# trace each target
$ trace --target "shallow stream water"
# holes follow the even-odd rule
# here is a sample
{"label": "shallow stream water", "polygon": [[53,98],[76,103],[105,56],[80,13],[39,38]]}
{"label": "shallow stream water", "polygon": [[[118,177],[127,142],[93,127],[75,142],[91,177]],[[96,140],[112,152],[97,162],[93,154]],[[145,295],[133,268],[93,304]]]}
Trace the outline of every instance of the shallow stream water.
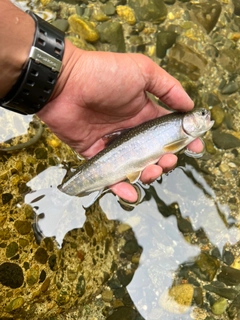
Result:
{"label": "shallow stream water", "polygon": [[[167,14],[156,23],[156,16],[144,15],[138,8],[140,1],[75,1],[63,2],[42,0],[17,2],[23,7],[33,8],[49,21],[67,20],[69,16],[76,12],[86,21],[94,22],[92,32],[99,32],[99,40],[92,42],[67,28],[66,35],[85,50],[106,50],[145,53],[179,79],[198,107],[209,107],[216,124],[212,131],[205,135],[206,152],[201,159],[191,159],[180,153],[177,168],[149,186],[139,186],[144,199],[134,208],[118,201],[112,193],[106,193],[86,211],[82,206],[82,199],[62,195],[56,188],[61,182],[66,172],[77,167],[81,162],[78,156],[59,140],[43,124],[43,133],[39,140],[25,149],[11,153],[0,152],[0,190],[1,194],[0,231],[0,319],[118,319],[171,319],[240,319],[240,234],[239,230],[240,162],[240,105],[239,101],[240,29],[240,9],[237,1],[158,1],[162,11],[166,6]],[[0,113],[0,136],[5,147],[26,142],[37,134],[38,128],[31,124],[38,119],[13,114],[2,109]],[[107,23],[112,24],[121,23],[123,37],[116,32],[114,41],[101,26]],[[129,7],[133,10],[137,21],[132,23]],[[125,16],[120,14],[119,5],[127,12]],[[156,1],[149,1],[149,7],[156,5]],[[143,11],[148,12],[144,6]]]}

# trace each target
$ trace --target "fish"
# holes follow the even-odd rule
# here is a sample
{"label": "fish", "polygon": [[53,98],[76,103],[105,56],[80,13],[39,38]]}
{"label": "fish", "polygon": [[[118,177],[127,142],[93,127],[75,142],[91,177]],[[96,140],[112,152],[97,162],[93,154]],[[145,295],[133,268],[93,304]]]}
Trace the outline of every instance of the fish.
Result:
{"label": "fish", "polygon": [[128,130],[115,139],[110,145],[85,162],[69,177],[57,188],[62,192],[71,196],[85,196],[96,191],[100,194],[108,187],[126,179],[131,183],[137,182],[144,168],[151,164],[155,164],[163,155],[168,153],[175,154],[184,148],[190,143],[210,130],[214,123],[211,119],[210,111],[204,108],[200,108],[186,113],[178,112],[173,112],[164,116],[150,120]]}

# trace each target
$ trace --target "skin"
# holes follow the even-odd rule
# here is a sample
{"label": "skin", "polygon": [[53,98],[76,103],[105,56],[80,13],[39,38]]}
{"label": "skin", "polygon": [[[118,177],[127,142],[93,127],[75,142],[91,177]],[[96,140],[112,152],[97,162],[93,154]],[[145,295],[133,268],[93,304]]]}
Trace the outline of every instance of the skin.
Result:
{"label": "skin", "polygon": [[[78,49],[65,39],[65,51],[63,59],[63,67],[51,98],[41,111],[37,114],[59,138],[88,159],[105,147],[105,141],[102,137],[110,133],[134,126],[147,120],[164,115],[167,111],[156,104],[148,98],[146,92],[150,92],[174,110],[186,112],[193,108],[193,102],[186,93],[179,82],[146,56],[139,54],[125,54],[105,52],[89,52]],[[0,43],[6,43],[5,47],[1,46],[0,55],[0,69],[5,71],[0,74],[0,98],[5,96],[17,79],[28,56],[32,44],[35,27],[32,18],[12,5],[9,0],[2,0],[0,16]],[[157,164],[148,166],[142,173],[141,177],[142,183],[151,183],[163,173],[176,167],[177,159],[175,155],[167,154],[161,158]],[[111,187],[113,192],[122,198],[130,202],[137,201],[137,195],[135,189],[125,181]],[[195,152],[201,152],[203,147],[198,139],[189,145],[189,149]],[[10,25],[11,19],[16,22]],[[14,54],[17,49],[18,55]]]}

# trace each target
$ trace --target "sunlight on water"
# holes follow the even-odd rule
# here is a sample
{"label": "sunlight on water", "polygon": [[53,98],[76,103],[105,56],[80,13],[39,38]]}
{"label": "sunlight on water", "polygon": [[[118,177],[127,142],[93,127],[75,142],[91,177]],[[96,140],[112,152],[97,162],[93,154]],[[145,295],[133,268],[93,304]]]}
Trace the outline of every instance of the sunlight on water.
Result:
{"label": "sunlight on water", "polygon": [[[199,173],[190,164],[183,167],[179,167],[169,174],[163,176],[161,180],[154,183],[149,187],[143,187],[144,197],[143,201],[130,211],[125,210],[120,204],[112,193],[107,193],[100,198],[100,205],[109,220],[118,220],[132,228],[138,243],[143,249],[138,267],[131,282],[127,287],[129,293],[134,304],[142,316],[147,319],[154,319],[154,313],[169,319],[175,319],[173,313],[181,313],[181,319],[189,319],[190,307],[180,304],[168,295],[168,289],[172,287],[180,266],[187,264],[193,264],[199,255],[201,250],[199,243],[195,242],[186,235],[186,231],[197,232],[201,230],[205,235],[209,246],[217,247],[221,253],[226,243],[235,244],[239,239],[238,231],[230,216],[230,211],[227,205],[217,203],[214,192]],[[89,204],[89,198],[70,197],[60,192],[56,187],[61,183],[66,171],[61,167],[51,167],[40,174],[27,184],[33,191],[25,196],[25,202],[29,204],[36,210],[36,230],[40,232],[40,236],[54,236],[60,247],[66,234],[70,229],[81,228],[85,220],[85,206]],[[182,226],[182,222],[188,221],[189,225],[187,229]]]}

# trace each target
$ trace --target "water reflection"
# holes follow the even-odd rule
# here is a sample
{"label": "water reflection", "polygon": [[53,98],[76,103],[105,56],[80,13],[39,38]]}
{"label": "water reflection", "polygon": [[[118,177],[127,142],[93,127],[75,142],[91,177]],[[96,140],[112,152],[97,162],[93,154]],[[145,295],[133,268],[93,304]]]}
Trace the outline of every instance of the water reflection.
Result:
{"label": "water reflection", "polygon": [[[187,164],[177,168],[172,172],[150,186],[141,188],[144,193],[142,202],[130,211],[124,210],[119,204],[116,197],[111,193],[104,194],[99,201],[101,208],[110,220],[118,221],[127,226],[126,230],[131,228],[139,246],[143,248],[139,262],[126,288],[129,299],[144,319],[159,319],[163,317],[167,319],[175,319],[174,313],[181,313],[181,319],[188,319],[191,312],[191,304],[200,306],[204,310],[203,297],[196,303],[191,295],[188,302],[175,301],[174,297],[169,296],[169,289],[189,282],[188,272],[195,274],[195,281],[199,284],[198,279],[212,281],[219,267],[219,263],[216,258],[208,253],[217,248],[220,256],[224,251],[225,244],[235,244],[239,239],[239,233],[230,215],[230,211],[227,205],[218,203],[214,192],[205,180],[193,166]],[[84,205],[87,205],[89,200],[76,197],[70,197],[58,191],[57,186],[62,180],[66,171],[61,167],[52,167],[43,172],[27,184],[33,191],[26,195],[25,202],[32,205],[37,215],[36,226],[43,236],[54,236],[61,247],[65,234],[70,230],[81,228],[85,221],[85,212]],[[207,259],[211,270],[202,268],[198,262]],[[132,264],[128,262],[127,269]],[[195,286],[195,291],[200,288]],[[206,252],[206,257],[202,255]]]}

